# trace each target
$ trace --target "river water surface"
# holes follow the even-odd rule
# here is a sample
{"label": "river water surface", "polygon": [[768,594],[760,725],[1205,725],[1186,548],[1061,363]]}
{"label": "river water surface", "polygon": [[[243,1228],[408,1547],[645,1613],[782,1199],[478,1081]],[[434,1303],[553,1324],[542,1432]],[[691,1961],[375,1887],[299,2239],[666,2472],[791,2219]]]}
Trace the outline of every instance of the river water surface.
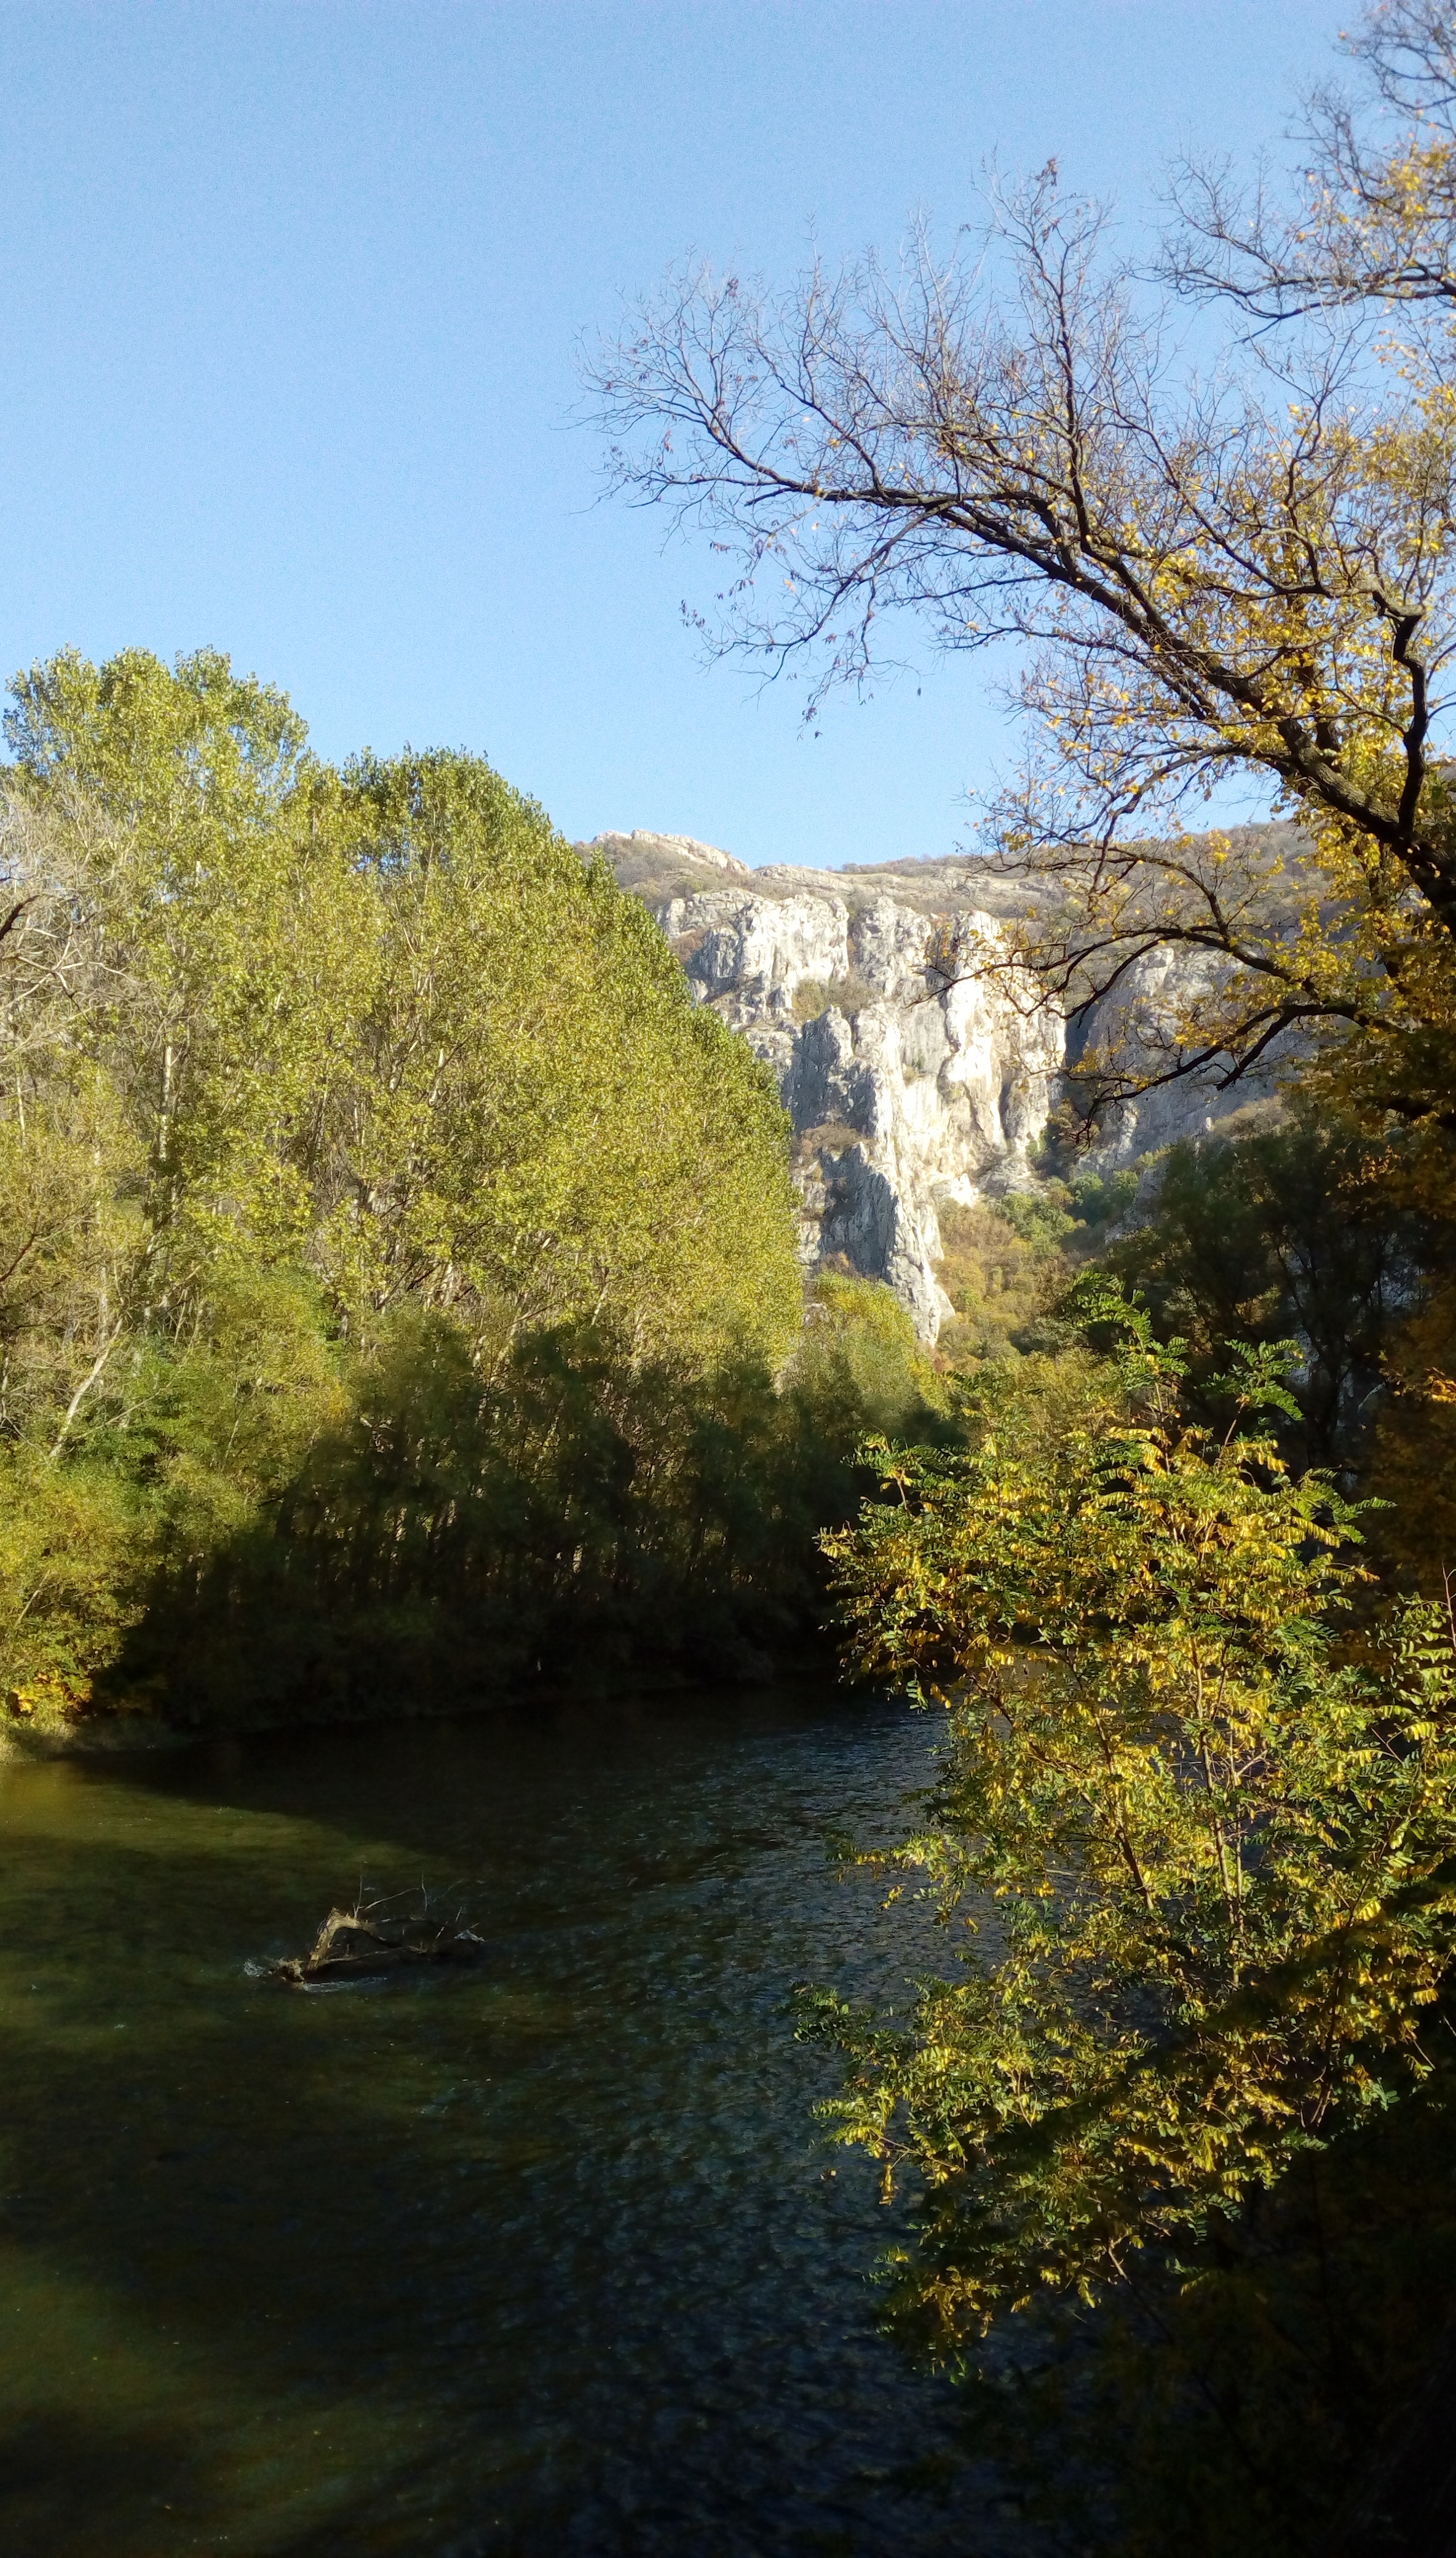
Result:
{"label": "river water surface", "polygon": [[[8,2558],[154,2558],[223,2550],[271,2558],[556,2558],[964,2557],[1026,2548],[986,2475],[968,2462],[954,2393],[911,2371],[875,2331],[870,2270],[889,2233],[868,2163],[828,2154],[810,2113],[833,2064],[793,2042],[784,2004],[804,1976],[896,1997],[920,1950],[863,1880],[841,1884],[825,1855],[826,1830],[875,1831],[930,1771],[934,1726],[898,1705],[802,1693],[574,1709],[209,1746],[161,1759],[0,1767],[0,2545]],[[379,1892],[461,1879],[491,1949],[480,1967],[326,1995],[283,1992],[247,1968],[306,1945],[331,1903],[353,1901],[362,1875]]]}

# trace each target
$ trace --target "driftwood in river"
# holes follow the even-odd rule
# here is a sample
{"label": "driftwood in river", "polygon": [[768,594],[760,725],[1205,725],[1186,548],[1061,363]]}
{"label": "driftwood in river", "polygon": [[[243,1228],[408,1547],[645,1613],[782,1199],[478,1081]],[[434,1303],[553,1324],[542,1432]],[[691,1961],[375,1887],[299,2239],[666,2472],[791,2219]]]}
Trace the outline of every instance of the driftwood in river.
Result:
{"label": "driftwood in river", "polygon": [[444,1922],[432,1917],[423,1893],[417,1913],[395,1918],[387,1917],[388,1903],[372,1903],[348,1912],[332,1909],[308,1954],[278,1959],[270,1968],[270,1976],[286,1985],[303,1988],[318,1983],[378,1976],[391,1969],[436,1962],[474,1960],[485,1948],[485,1940],[466,1922],[462,1912]]}

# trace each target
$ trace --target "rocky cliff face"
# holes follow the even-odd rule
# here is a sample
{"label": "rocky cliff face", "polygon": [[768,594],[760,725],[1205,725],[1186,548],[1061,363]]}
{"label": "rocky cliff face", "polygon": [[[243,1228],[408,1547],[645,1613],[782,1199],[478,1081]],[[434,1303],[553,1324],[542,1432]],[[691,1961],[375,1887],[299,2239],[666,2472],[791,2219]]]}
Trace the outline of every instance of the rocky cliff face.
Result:
{"label": "rocky cliff face", "polygon": [[[992,938],[1017,898],[1016,884],[964,859],[829,871],[783,864],[752,871],[727,853],[680,836],[604,834],[579,850],[608,860],[620,881],[645,900],[681,961],[696,995],[744,1035],[773,1069],[793,1122],[804,1262],[834,1261],[891,1284],[929,1342],[950,1309],[935,1275],[942,1253],[939,1210],[1034,1184],[1031,1153],[1044,1133],[1067,1048],[1063,1022],[972,982],[940,991],[927,973],[931,936],[947,918]],[[1251,1097],[1246,1088],[1226,1102],[1209,1088],[1178,1087],[1130,1108],[1097,1152],[1096,1164],[1132,1161]],[[1149,961],[1118,1001],[1155,1010],[1169,998],[1176,959]]]}

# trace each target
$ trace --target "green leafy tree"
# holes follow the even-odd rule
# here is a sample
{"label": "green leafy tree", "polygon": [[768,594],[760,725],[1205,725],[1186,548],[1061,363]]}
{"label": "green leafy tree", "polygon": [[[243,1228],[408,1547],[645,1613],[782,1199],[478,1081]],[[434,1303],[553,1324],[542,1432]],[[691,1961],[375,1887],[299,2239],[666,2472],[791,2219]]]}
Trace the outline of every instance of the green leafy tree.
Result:
{"label": "green leafy tree", "polygon": [[543,815],[477,758],[441,753],[385,764],[364,758],[347,773],[343,809],[355,864],[378,895],[380,968],[359,1028],[358,1067],[323,1136],[321,1256],[339,1301],[363,1313],[412,1300],[447,1310],[488,1349],[525,1325],[584,1319],[626,1329],[642,1356],[684,1348],[711,1359],[739,1337],[782,1360],[802,1317],[787,1163],[788,1127],[767,1071],[709,1011],[697,1009],[659,931],[603,865],[584,866]]}
{"label": "green leafy tree", "polygon": [[1086,1312],[1120,1325],[1123,1347],[1109,1363],[1070,1354],[1036,1388],[997,1367],[983,1381],[968,1455],[881,1451],[885,1497],[827,1543],[854,1663],[946,1705],[946,1746],[927,1824],[900,1852],[970,1939],[953,1976],[922,1980],[906,2021],[856,2014],[828,1992],[809,1999],[808,2027],[840,2046],[848,2063],[837,2134],[920,2181],[919,2246],[898,2261],[892,2308],[938,2353],[954,2355],[998,2317],[1051,2292],[1092,2298],[1147,2247],[1177,2251],[1342,2127],[1380,2108],[1427,2066],[1420,2031],[1444,1974],[1456,1921],[1456,1675],[1445,1616],[1412,1606],[1377,1660],[1339,1663],[1332,1629],[1361,1575],[1348,1553],[1355,1523],[1325,1479],[1290,1480],[1261,1417],[1286,1404],[1277,1352],[1244,1351],[1231,1381],[1236,1426],[1220,1437],[1181,1420],[1178,1347],[1159,1349],[1145,1316],[1093,1295]]}
{"label": "green leafy tree", "polygon": [[[331,797],[330,777],[306,754],[303,725],[282,696],[206,650],[169,667],[136,649],[97,668],[71,651],[17,679],[6,731],[17,759],[11,777],[19,929],[10,959],[12,1039],[21,1039],[36,1101],[80,1062],[106,1076],[142,1163],[142,1267],[134,1274],[132,1315],[146,1323],[186,1327],[216,1260],[296,1252],[310,1228],[308,1139],[319,1101],[348,1056],[351,1024],[367,995],[376,922],[365,886],[353,875],[338,828],[318,822]],[[60,1015],[52,998],[64,978],[70,1007]]]}
{"label": "green leafy tree", "polygon": [[[774,1510],[769,1450],[794,1483],[797,1446],[774,1386],[802,1327],[785,1119],[766,1069],[691,994],[647,912],[481,759],[444,753],[324,766],[285,697],[207,650],[166,665],[137,649],[97,667],[70,652],[16,680],[0,840],[0,1678],[82,1702],[97,1676],[194,1712],[208,1692],[243,1694],[223,1659],[244,1606],[294,1602],[274,1619],[273,1705],[308,1686],[310,1610],[329,1614],[335,1652],[356,1662],[387,1614],[397,1678],[427,1649],[475,1653],[508,1670],[543,1652],[549,1618],[607,1627],[671,1647],[689,1592],[717,1576],[735,1613],[724,1464],[701,1462],[723,1397],[752,1409],[765,1460],[746,1469]],[[766,1586],[777,1570],[753,1535],[739,1541]],[[280,1538],[286,1522],[308,1556],[290,1575]],[[833,1508],[799,1521],[801,1580],[812,1530]]]}

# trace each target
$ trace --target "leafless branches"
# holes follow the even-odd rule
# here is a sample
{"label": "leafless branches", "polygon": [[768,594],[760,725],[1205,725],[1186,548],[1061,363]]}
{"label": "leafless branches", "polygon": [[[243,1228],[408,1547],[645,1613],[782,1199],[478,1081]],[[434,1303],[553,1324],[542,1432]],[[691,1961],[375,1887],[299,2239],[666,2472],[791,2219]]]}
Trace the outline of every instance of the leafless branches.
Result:
{"label": "leafless branches", "polygon": [[[1413,941],[1456,934],[1456,816],[1441,753],[1451,646],[1456,411],[1407,365],[1373,370],[1368,312],[1396,272],[1362,208],[1396,184],[1396,160],[1365,144],[1353,108],[1318,100],[1330,225],[1328,236],[1276,220],[1268,191],[1237,214],[1224,181],[1183,173],[1184,216],[1160,296],[1120,259],[1098,210],[1065,200],[1052,167],[1023,192],[995,195],[983,233],[939,259],[922,233],[894,277],[873,258],[832,275],[817,265],[786,296],[704,270],[677,274],[589,371],[619,493],[705,531],[731,573],[697,625],[709,650],[742,652],[772,676],[800,660],[811,671],[810,702],[891,662],[905,616],[944,652],[1015,642],[1032,751],[1023,780],[986,811],[988,846],[1047,892],[1006,963],[1034,969],[1048,992],[1102,991],[1170,940],[1204,954],[1208,991],[1188,1050],[1237,1076],[1284,1033],[1314,1023],[1377,1025]],[[1429,120],[1425,290],[1447,292],[1446,199],[1456,221],[1452,13],[1427,0],[1390,0],[1356,47],[1383,95]],[[1303,823],[1302,841],[1251,857],[1247,840],[1192,851],[1195,815],[1226,781],[1242,775]],[[1222,358],[1200,372],[1179,336],[1177,292],[1211,296],[1233,323]]]}
{"label": "leafless branches", "polygon": [[1172,197],[1182,220],[1167,244],[1165,271],[1178,289],[1222,298],[1242,308],[1255,327],[1279,326],[1314,312],[1344,309],[1368,318],[1394,310],[1432,313],[1447,327],[1456,293],[1456,16],[1447,0],[1380,0],[1345,47],[1365,82],[1364,99],[1330,83],[1311,92],[1298,135],[1305,154],[1302,199],[1292,208],[1265,168],[1244,188],[1228,166],[1185,165],[1176,174]]}

